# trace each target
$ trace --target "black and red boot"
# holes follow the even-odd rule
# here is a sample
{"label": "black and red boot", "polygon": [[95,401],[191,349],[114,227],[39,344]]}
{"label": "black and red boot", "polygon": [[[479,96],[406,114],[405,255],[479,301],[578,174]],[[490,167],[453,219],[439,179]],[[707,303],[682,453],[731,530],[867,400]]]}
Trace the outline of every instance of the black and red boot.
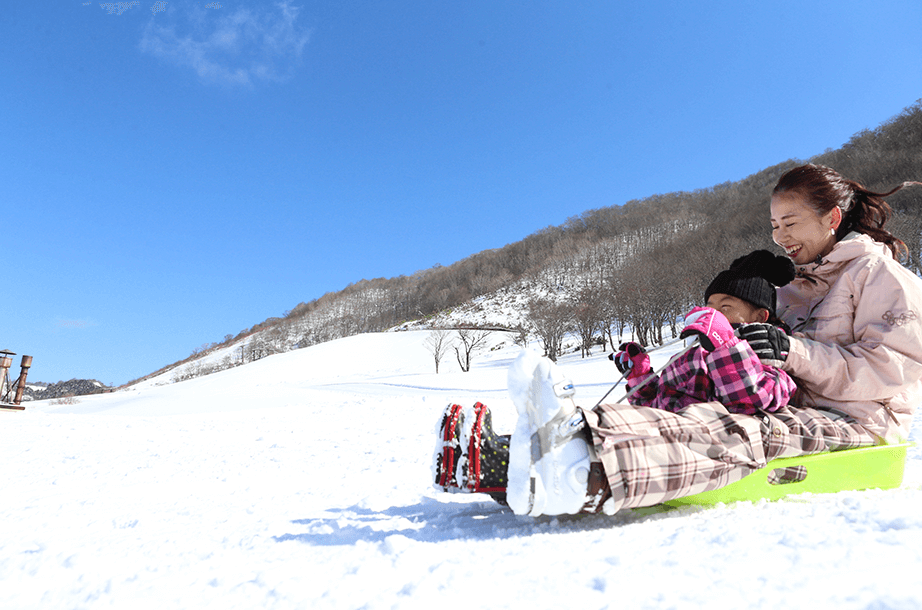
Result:
{"label": "black and red boot", "polygon": [[457,478],[458,461],[462,459],[462,449],[459,438],[462,407],[456,404],[449,404],[441,419],[433,462],[434,485],[444,491],[459,491],[459,486]]}
{"label": "black and red boot", "polygon": [[462,461],[462,474],[461,487],[472,493],[485,493],[501,504],[506,504],[507,473],[509,458],[509,435],[499,435],[494,432],[492,424],[492,415],[487,405],[477,402],[471,410],[465,410],[460,442],[465,451],[466,459]]}

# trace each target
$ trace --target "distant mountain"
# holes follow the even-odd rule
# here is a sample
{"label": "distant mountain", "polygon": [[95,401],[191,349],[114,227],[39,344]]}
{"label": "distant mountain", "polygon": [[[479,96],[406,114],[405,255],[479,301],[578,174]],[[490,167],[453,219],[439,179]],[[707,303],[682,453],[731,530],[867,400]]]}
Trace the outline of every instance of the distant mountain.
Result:
{"label": "distant mountain", "polygon": [[24,391],[23,400],[43,400],[102,393],[113,390],[98,380],[76,379],[50,384],[39,382],[29,382]]}

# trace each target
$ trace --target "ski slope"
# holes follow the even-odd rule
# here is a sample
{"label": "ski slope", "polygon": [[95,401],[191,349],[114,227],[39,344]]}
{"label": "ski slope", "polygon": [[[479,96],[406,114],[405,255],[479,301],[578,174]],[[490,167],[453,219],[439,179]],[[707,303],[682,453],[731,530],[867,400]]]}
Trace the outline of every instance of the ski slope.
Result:
{"label": "ski slope", "polygon": [[[632,608],[759,608],[914,609],[922,606],[922,452],[912,448],[902,489],[794,497],[775,503],[741,503],[708,509],[688,508],[661,514],[540,518],[518,517],[481,495],[447,495],[430,487],[430,466],[438,418],[448,401],[491,405],[497,430],[510,432],[515,418],[505,388],[506,368],[519,349],[497,332],[493,350],[479,355],[470,374],[445,361],[437,376],[422,331],[361,335],[271,357],[243,367],[176,384],[156,378],[123,392],[80,398],[78,404],[29,403],[25,412],[0,413],[0,442],[5,462],[0,498],[0,609],[183,608]],[[586,360],[570,354],[560,361],[577,386],[577,402],[590,407],[610,388],[618,373],[602,352]],[[670,356],[669,348],[654,353],[654,367]],[[917,416],[911,438],[918,443],[922,432]]]}

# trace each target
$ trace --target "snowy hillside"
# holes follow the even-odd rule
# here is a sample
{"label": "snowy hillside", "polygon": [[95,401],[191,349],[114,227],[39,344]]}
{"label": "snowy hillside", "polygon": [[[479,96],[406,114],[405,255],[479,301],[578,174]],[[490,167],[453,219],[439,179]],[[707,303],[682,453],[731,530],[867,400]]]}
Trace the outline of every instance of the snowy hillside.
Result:
{"label": "snowy hillside", "polygon": [[[471,326],[481,328],[524,329],[533,334],[537,331],[529,311],[535,300],[560,303],[575,301],[589,285],[596,301],[610,301],[602,288],[616,268],[655,245],[663,245],[689,227],[671,222],[643,231],[591,241],[583,239],[581,246],[566,254],[535,258],[542,262],[531,272],[516,280],[506,273],[500,281],[488,282],[493,288],[478,287],[477,296],[452,300],[448,298],[449,288],[442,287],[438,292],[445,297],[424,306],[408,296],[405,277],[389,280],[363,280],[337,293],[330,293],[309,304],[300,304],[282,318],[271,318],[232,338],[229,334],[223,343],[205,344],[184,361],[171,364],[154,374],[159,384],[188,380],[256,361],[264,357],[367,332],[420,330]],[[471,281],[482,281],[485,272],[470,274],[469,264],[471,260],[490,255],[491,251],[481,253],[447,268],[440,267],[419,273],[423,275],[471,275]],[[580,344],[574,327],[569,332],[574,336],[564,347],[570,349]],[[593,333],[601,339],[604,319],[599,318]],[[629,305],[628,291],[621,291],[619,300]],[[644,316],[630,315],[625,309],[623,319],[639,320]],[[644,311],[652,309],[647,299],[642,306]],[[677,300],[689,300],[686,294]]]}
{"label": "snowy hillside", "polygon": [[561,300],[571,295],[568,291],[552,292],[535,282],[522,281],[486,295],[480,296],[454,308],[443,311],[425,320],[419,320],[405,324],[400,328],[423,329],[431,327],[444,327],[448,328],[465,325],[505,328],[529,327],[527,313],[531,299],[552,296]]}
{"label": "snowy hillside", "polygon": [[[571,294],[565,290],[555,293],[533,281],[522,281],[513,285],[473,299],[457,307],[448,309],[427,318],[410,321],[389,329],[390,332],[425,331],[434,328],[455,328],[469,326],[481,328],[507,329],[511,332],[496,331],[491,348],[498,343],[514,343],[515,328],[530,326],[526,316],[531,299],[537,298],[565,299]],[[284,352],[298,349],[296,338],[300,333],[288,328],[282,332],[276,327],[270,327],[222,346],[217,346],[195,355],[188,361],[165,368],[163,372],[132,385],[140,387],[173,383],[207,375],[241,365],[242,354],[251,351],[253,343],[272,344],[275,351]],[[579,350],[580,340],[570,333],[564,340],[561,348],[565,351]],[[318,324],[314,318],[302,324]],[[319,324],[336,324],[332,319]]]}
{"label": "snowy hillside", "polygon": [[[922,451],[912,449],[902,489],[791,497],[776,503],[747,503],[642,516],[638,514],[535,519],[516,516],[483,496],[448,495],[432,489],[429,479],[436,421],[447,402],[490,404],[498,430],[511,431],[514,410],[505,392],[506,368],[519,349],[508,344],[479,356],[471,373],[460,373],[447,362],[438,376],[423,343],[428,333],[412,331],[355,336],[266,358],[249,365],[176,384],[154,379],[113,394],[80,397],[77,404],[30,403],[24,412],[0,414],[0,442],[5,458],[0,515],[0,608],[335,608],[729,608],[909,609],[922,607]],[[588,359],[567,355],[561,363],[578,387],[578,403],[593,406],[618,375],[602,353]],[[655,367],[669,356],[668,347],[653,354]],[[911,435],[919,443],[922,426],[917,416]]]}

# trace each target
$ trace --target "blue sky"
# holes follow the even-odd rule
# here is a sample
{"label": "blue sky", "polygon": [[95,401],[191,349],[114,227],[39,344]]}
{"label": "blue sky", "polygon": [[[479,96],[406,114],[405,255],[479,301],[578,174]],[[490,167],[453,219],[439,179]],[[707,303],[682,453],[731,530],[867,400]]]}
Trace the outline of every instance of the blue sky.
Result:
{"label": "blue sky", "polygon": [[195,349],[358,280],[403,275],[504,245],[590,209],[661,193],[706,187],[743,177],[790,158],[806,158],[842,144],[859,130],[875,127],[922,97],[922,4],[916,0],[868,2],[778,2],[410,0],[395,2],[320,0],[275,3],[147,0],[111,3],[64,1],[7,3],[0,14],[0,183],[6,276],[0,347],[36,358],[29,379],[51,382],[84,376],[119,385],[187,356]]}

